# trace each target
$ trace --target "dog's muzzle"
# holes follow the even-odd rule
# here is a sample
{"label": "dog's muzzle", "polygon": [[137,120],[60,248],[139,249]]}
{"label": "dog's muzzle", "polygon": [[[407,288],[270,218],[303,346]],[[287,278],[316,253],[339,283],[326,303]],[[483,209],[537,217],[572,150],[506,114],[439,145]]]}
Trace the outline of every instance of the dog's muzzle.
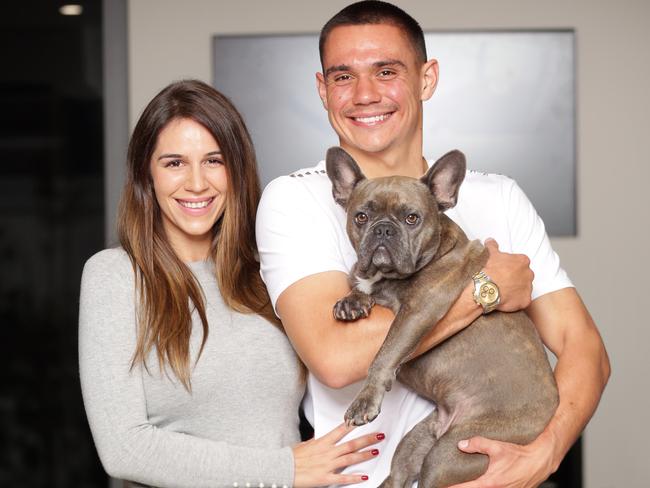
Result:
{"label": "dog's muzzle", "polygon": [[391,222],[387,221],[381,221],[376,223],[368,230],[362,245],[363,250],[360,253],[360,263],[365,270],[374,267],[383,272],[388,272],[392,271],[397,263],[395,250],[399,248],[401,238],[399,230],[397,226]]}
{"label": "dog's muzzle", "polygon": [[393,261],[389,252],[385,245],[379,245],[376,249],[372,256],[372,264],[381,270],[392,265]]}
{"label": "dog's muzzle", "polygon": [[398,233],[397,229],[395,225],[389,222],[379,222],[372,227],[372,231],[376,239],[381,240],[387,239],[386,240],[394,238]]}

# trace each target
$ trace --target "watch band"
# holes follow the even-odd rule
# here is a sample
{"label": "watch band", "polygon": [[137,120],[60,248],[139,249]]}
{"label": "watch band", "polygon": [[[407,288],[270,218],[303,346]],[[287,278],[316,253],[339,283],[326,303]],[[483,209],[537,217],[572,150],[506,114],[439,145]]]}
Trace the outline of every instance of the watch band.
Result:
{"label": "watch band", "polygon": [[473,276],[474,284],[474,291],[473,295],[475,302],[483,308],[483,314],[487,314],[496,309],[500,302],[500,296],[498,287],[489,277],[485,272],[479,271]]}

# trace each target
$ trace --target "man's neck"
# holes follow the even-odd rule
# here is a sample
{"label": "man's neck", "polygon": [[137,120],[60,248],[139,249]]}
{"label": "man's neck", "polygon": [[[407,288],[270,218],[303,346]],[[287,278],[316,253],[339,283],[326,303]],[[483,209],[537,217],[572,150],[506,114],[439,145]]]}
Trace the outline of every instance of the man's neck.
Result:
{"label": "man's neck", "polygon": [[373,178],[398,175],[419,178],[427,171],[427,165],[426,161],[423,157],[421,148],[401,151],[392,151],[388,150],[380,153],[370,153],[362,151],[357,148],[350,147],[342,146],[355,160],[360,167],[366,177]]}

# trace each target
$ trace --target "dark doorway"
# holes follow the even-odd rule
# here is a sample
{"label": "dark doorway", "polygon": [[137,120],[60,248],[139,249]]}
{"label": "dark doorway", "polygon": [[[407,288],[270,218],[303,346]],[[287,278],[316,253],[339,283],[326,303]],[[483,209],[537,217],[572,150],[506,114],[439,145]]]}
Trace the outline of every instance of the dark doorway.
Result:
{"label": "dark doorway", "polygon": [[108,482],[99,463],[85,417],[78,378],[77,327],[79,285],[82,267],[88,257],[103,247],[104,237],[101,6],[100,0],[74,2],[84,8],[80,16],[64,16],[58,11],[62,3],[48,0],[23,0],[4,3],[0,23],[0,49],[3,68],[0,73],[0,150],[3,156],[0,168],[0,352],[3,359],[0,401],[0,487],[104,487]]}

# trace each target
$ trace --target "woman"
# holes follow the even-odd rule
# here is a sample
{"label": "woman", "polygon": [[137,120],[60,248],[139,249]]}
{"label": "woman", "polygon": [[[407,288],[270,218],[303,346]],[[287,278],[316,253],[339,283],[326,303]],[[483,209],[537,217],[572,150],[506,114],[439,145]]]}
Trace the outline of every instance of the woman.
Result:
{"label": "woman", "polygon": [[298,409],[304,388],[300,364],[275,317],[259,275],[254,236],[254,216],[260,192],[252,143],[240,116],[227,99],[201,81],[183,81],[166,87],[148,104],[135,128],[128,149],[128,174],[117,221],[121,248],[103,250],[85,264],[81,288],[79,337],[81,382],[87,415],[101,461],[110,476],[161,487],[288,486],[304,487],[356,483],[368,478],[361,474],[346,476],[336,473],[340,468],[372,458],[378,451],[363,449],[384,437],[380,433],[335,445],[350,429],[342,425],[321,439],[298,443]]}

